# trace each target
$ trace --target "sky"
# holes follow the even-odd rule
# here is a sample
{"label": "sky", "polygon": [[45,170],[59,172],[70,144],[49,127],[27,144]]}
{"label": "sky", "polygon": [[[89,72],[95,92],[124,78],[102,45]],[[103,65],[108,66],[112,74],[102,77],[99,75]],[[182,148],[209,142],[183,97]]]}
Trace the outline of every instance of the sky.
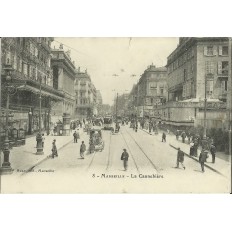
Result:
{"label": "sky", "polygon": [[97,89],[101,92],[103,100],[103,104],[108,104],[112,105],[117,92],[121,94],[130,92],[134,83],[135,85],[146,68],[153,63],[157,67],[165,66],[167,61],[167,57],[178,45],[178,37],[168,37],[160,38],[156,37],[152,38],[128,38],[124,37],[122,38],[118,37],[112,38],[83,38],[66,37],[68,38],[55,38],[51,48],[58,48],[61,42],[62,43],[65,51],[70,50],[72,59],[75,63],[76,68],[80,67],[81,72],[86,70],[90,76],[92,81]]}

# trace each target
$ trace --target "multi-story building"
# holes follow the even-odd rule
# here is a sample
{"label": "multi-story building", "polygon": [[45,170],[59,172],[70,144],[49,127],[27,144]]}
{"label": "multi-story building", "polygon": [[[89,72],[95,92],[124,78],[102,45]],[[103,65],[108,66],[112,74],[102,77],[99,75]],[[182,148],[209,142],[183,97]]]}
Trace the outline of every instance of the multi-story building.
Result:
{"label": "multi-story building", "polygon": [[91,92],[89,96],[90,96],[90,100],[92,111],[92,113],[95,117],[98,113],[97,102],[97,92],[96,88],[93,83],[92,81],[90,85],[90,90]]}
{"label": "multi-story building", "polygon": [[187,38],[180,38],[178,47],[167,57],[168,83],[168,102],[160,112],[162,121],[173,126],[203,126],[204,122],[204,100],[206,94],[207,102],[207,124],[208,128],[216,127],[223,128],[226,115],[226,105],[228,85],[228,69],[230,60],[228,46],[228,38],[192,38],[185,37]]}
{"label": "multi-story building", "polygon": [[156,110],[158,105],[165,102],[168,96],[167,93],[167,71],[166,67],[156,67],[156,66],[152,64],[146,69],[139,80],[137,89],[138,93],[137,95],[138,99],[137,101],[138,107],[138,114],[140,117],[149,116],[155,116]]}
{"label": "multi-story building", "polygon": [[102,107],[103,103],[102,96],[100,90],[97,90],[97,111],[98,115],[100,115],[104,112],[102,112]]}
{"label": "multi-story building", "polygon": [[134,84],[128,96],[127,108],[128,116],[132,116],[137,115],[137,110],[138,100],[137,102],[138,96],[138,84]]}
{"label": "multi-story building", "polygon": [[85,72],[81,72],[79,67],[76,73],[75,86],[75,94],[76,92],[75,98],[76,102],[75,109],[75,116],[80,119],[84,118],[91,117],[96,114],[97,114],[97,92],[95,87],[91,80],[91,79],[89,75],[86,70]]}
{"label": "multi-story building", "polygon": [[70,55],[70,51],[64,51],[62,43],[59,48],[60,49],[52,49],[52,55],[51,64],[53,71],[53,88],[57,90],[64,95],[63,100],[54,106],[52,113],[55,122],[63,120],[64,112],[69,117],[74,120],[75,98],[74,84],[75,80],[76,70],[74,61],[72,61]]}
{"label": "multi-story building", "polygon": [[115,112],[114,114],[118,116],[124,117],[125,116],[129,116],[128,112],[129,102],[129,94],[125,93],[124,94],[118,95],[118,96],[115,100],[115,106],[114,104]]}
{"label": "multi-story building", "polygon": [[53,38],[40,37],[36,38],[21,38],[2,38],[1,49],[1,62],[2,70],[1,68],[2,87],[1,91],[2,95],[2,103],[1,107],[2,115],[0,115],[2,126],[3,129],[5,118],[4,116],[6,104],[6,89],[4,88],[6,79],[6,73],[4,69],[7,66],[11,66],[12,70],[11,77],[12,79],[10,84],[15,89],[14,94],[10,94],[10,102],[9,107],[13,116],[10,127],[18,129],[21,128],[25,130],[29,134],[39,130],[39,97],[41,93],[41,130],[48,129],[49,131],[51,120],[50,112],[54,102],[58,102],[63,99],[63,94],[53,88],[53,78],[51,66],[51,48],[50,48]]}

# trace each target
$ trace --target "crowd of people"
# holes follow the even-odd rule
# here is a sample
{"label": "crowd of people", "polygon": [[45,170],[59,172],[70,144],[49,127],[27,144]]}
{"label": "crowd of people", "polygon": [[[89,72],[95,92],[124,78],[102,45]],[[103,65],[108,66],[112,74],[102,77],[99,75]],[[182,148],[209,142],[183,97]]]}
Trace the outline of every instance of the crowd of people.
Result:
{"label": "crowd of people", "polygon": [[[182,143],[188,143],[190,146],[189,155],[193,157],[198,157],[198,151],[201,147],[201,151],[199,157],[199,162],[201,166],[202,172],[204,172],[204,164],[209,157],[210,152],[212,156],[212,163],[215,163],[216,151],[216,147],[213,141],[213,139],[207,138],[203,140],[199,134],[193,134],[187,131],[181,130],[176,130],[175,135],[177,140],[181,139]],[[116,133],[120,131],[120,122],[122,126],[129,124],[131,129],[132,127],[135,132],[139,131],[138,130],[139,125],[141,129],[148,129],[149,133],[154,132],[158,135],[158,123],[151,120],[149,121],[144,120],[140,120],[136,118],[126,119],[123,118],[121,122],[115,121],[115,128],[113,132]],[[79,129],[82,128],[88,133],[89,129],[96,125],[103,126],[103,120],[99,119],[98,120],[94,119],[84,119],[82,120],[73,121],[70,126],[74,130],[73,137],[73,142],[78,144],[78,139],[80,139]],[[184,159],[184,152],[178,147],[176,166],[178,169],[180,164],[185,170]],[[121,160],[123,160],[124,170],[127,170],[128,166],[128,161],[129,155],[125,148],[124,148],[122,153]],[[80,156],[83,160],[87,149],[83,140],[80,146]],[[52,147],[52,158],[57,157],[58,155],[56,144],[56,140],[53,140]],[[167,128],[163,128],[162,135],[162,142],[166,143],[166,137],[170,132]],[[43,142],[44,144],[44,137]]]}

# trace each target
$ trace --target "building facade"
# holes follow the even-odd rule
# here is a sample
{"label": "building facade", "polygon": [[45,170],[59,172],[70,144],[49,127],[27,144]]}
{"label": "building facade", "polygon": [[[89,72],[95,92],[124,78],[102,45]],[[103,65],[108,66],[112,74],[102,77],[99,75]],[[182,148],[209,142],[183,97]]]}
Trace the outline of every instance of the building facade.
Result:
{"label": "building facade", "polygon": [[75,64],[71,59],[70,55],[70,51],[64,51],[62,44],[61,44],[59,48],[60,49],[52,49],[52,54],[51,65],[53,72],[53,88],[57,90],[61,93],[62,93],[64,97],[63,97],[62,101],[57,104],[55,104],[52,111],[53,121],[55,123],[63,120],[64,113],[68,115],[72,119],[76,118],[75,117],[74,113],[75,109],[75,95],[74,86],[76,71]]}
{"label": "building facade", "polygon": [[51,66],[51,44],[53,38],[40,37],[26,38],[21,38],[2,38],[1,47],[1,61],[2,95],[1,108],[2,114],[0,118],[1,120],[1,128],[4,128],[6,105],[6,90],[4,87],[6,83],[6,73],[4,69],[7,66],[11,66],[12,70],[11,77],[12,79],[10,85],[15,90],[14,93],[10,94],[10,102],[9,106],[12,116],[10,120],[10,128],[24,129],[27,134],[31,134],[39,130],[39,100],[41,94],[41,129],[49,132],[51,125],[51,114],[50,114],[53,104],[62,100],[63,94],[53,88],[53,76]]}
{"label": "building facade", "polygon": [[167,91],[167,71],[166,67],[157,67],[153,64],[149,66],[148,67],[141,76],[137,85],[137,91],[138,91],[137,95],[138,101],[137,99],[138,115],[140,117],[149,116],[154,116],[158,113],[157,108],[161,103],[165,103],[168,96]]}
{"label": "building facade", "polygon": [[160,118],[167,124],[174,126],[203,126],[204,122],[204,100],[206,95],[207,103],[207,127],[210,128],[214,127],[221,128],[225,128],[226,112],[226,107],[228,84],[228,70],[230,60],[229,53],[228,38],[197,38],[188,37],[184,38],[180,38],[178,47],[167,57],[168,83],[168,104],[160,108]]}
{"label": "building facade", "polygon": [[103,100],[102,101],[102,96],[100,90],[97,90],[97,114],[99,115],[103,115],[104,114],[102,110]]}
{"label": "building facade", "polygon": [[75,86],[75,114],[76,118],[81,119],[91,117],[97,114],[97,91],[93,83],[92,82],[90,77],[86,70],[85,72],[81,72],[79,67],[76,73]]}

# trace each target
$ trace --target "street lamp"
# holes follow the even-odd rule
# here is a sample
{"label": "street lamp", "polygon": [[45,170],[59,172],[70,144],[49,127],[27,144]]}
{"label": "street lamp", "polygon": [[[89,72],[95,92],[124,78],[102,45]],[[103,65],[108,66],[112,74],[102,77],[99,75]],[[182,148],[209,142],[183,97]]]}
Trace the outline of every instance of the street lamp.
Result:
{"label": "street lamp", "polygon": [[44,154],[43,149],[42,142],[43,138],[41,132],[41,88],[42,78],[40,75],[39,82],[40,80],[40,85],[39,100],[39,131],[36,137],[37,145],[36,149],[37,148],[36,156],[37,155],[42,155]]}
{"label": "street lamp", "polygon": [[205,77],[205,91],[204,106],[204,127],[203,132],[202,147],[204,149],[208,149],[207,139],[206,135],[207,135],[206,117],[207,107],[207,82],[208,80],[212,80],[213,79],[213,75],[211,74],[207,74]]}
{"label": "street lamp", "polygon": [[0,173],[3,174],[12,174],[13,172],[13,170],[9,161],[10,150],[9,149],[9,110],[9,99],[11,91],[12,86],[10,86],[10,82],[12,81],[11,73],[13,70],[13,69],[10,64],[7,64],[4,69],[6,73],[6,79],[5,77],[6,83],[6,91],[7,95],[6,106],[6,125],[5,138],[3,146],[3,150],[4,158],[3,163],[0,169]]}
{"label": "street lamp", "polygon": [[30,111],[28,113],[29,123],[28,134],[31,135],[32,133],[32,113],[30,108]]}

